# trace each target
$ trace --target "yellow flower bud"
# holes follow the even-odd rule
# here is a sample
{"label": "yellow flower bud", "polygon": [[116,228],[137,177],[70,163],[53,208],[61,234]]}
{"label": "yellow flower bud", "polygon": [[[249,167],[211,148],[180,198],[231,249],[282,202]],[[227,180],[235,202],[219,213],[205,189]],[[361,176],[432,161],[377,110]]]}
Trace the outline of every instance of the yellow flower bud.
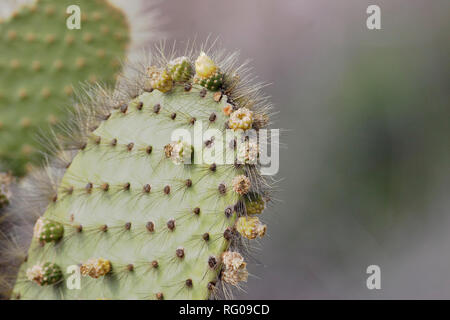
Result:
{"label": "yellow flower bud", "polygon": [[107,274],[111,271],[111,265],[110,261],[102,258],[93,258],[91,259],[90,259],[80,267],[80,271],[83,276],[89,276],[93,278],[98,278]]}
{"label": "yellow flower bud", "polygon": [[240,217],[237,222],[236,228],[241,235],[249,239],[254,239],[257,237],[262,237],[266,234],[267,226],[261,223],[258,217]]}
{"label": "yellow flower bud", "polygon": [[218,68],[212,60],[203,52],[201,52],[199,56],[195,62],[196,73],[198,77],[203,78],[207,78],[211,76],[216,72]]}
{"label": "yellow flower bud", "polygon": [[229,127],[234,130],[243,129],[241,130],[246,130],[251,128],[252,127],[253,117],[253,112],[248,109],[244,107],[243,107],[231,113],[229,121]]}

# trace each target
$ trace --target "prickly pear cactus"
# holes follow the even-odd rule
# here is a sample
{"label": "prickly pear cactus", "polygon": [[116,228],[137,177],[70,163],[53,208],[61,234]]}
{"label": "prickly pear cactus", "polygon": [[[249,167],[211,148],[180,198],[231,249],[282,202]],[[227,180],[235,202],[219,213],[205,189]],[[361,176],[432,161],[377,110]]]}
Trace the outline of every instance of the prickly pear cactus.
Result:
{"label": "prickly pear cactus", "polygon": [[[35,2],[12,13],[9,19],[0,22],[0,161],[17,175],[23,175],[27,169],[40,158],[35,137],[38,128],[45,129],[59,122],[64,116],[64,109],[71,101],[73,87],[84,81],[98,81],[113,86],[116,74],[120,69],[120,59],[124,59],[129,37],[129,29],[124,15],[105,0],[36,0]],[[81,29],[68,30],[65,22],[69,16],[66,12],[70,5],[78,5],[81,10]]]}
{"label": "prickly pear cactus", "polygon": [[[251,128],[253,116],[267,114],[266,98],[261,93],[258,86],[246,86],[241,82],[247,75],[239,75],[235,66],[236,55],[208,58],[209,68],[225,75],[219,91],[211,91],[193,82],[196,76],[194,68],[188,73],[186,67],[193,59],[187,56],[164,65],[148,66],[133,79],[122,79],[116,92],[112,93],[99,89],[89,95],[92,99],[78,105],[77,113],[79,122],[69,136],[56,144],[65,147],[54,154],[71,154],[52,163],[61,164],[54,171],[64,173],[61,179],[39,180],[42,185],[57,180],[53,186],[39,189],[53,190],[44,197],[49,200],[44,216],[36,222],[33,238],[25,260],[21,266],[11,298],[30,299],[200,299],[229,297],[232,286],[239,286],[247,280],[248,274],[245,258],[253,238],[265,236],[266,226],[249,214],[263,211],[267,185],[259,174],[258,165],[237,162],[237,142],[244,138],[246,130]],[[206,161],[204,155],[213,149],[231,153],[230,162],[220,163]],[[42,269],[49,264],[62,270],[63,276],[55,270],[51,271],[52,277],[44,283]],[[81,280],[79,289],[68,289],[67,284],[79,275]],[[173,135],[181,129],[193,136],[191,140]],[[235,134],[229,142],[225,138],[225,131],[232,126],[237,130],[229,129]],[[247,212],[245,207],[257,199],[258,203]],[[66,272],[71,265],[79,270],[72,274]],[[176,82],[170,74],[183,75]],[[197,61],[196,68],[204,70],[203,65]],[[200,136],[195,132],[203,127]],[[234,111],[240,114],[233,118]]]}

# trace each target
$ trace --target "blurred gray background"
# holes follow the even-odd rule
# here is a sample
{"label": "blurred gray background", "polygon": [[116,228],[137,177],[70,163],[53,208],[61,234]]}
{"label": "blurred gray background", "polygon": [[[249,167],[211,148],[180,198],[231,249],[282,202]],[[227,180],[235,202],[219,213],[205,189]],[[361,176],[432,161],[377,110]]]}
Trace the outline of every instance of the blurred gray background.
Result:
{"label": "blurred gray background", "polygon": [[[252,58],[255,74],[262,80],[273,83],[267,90],[280,112],[274,127],[285,129],[281,141],[287,146],[282,149],[278,202],[263,216],[269,225],[268,236],[262,240],[257,258],[259,262],[250,264],[249,271],[254,275],[249,281],[245,291],[237,295],[243,299],[262,299],[433,298],[450,298],[450,237],[449,233],[450,183],[450,103],[450,0],[341,1],[307,0],[192,0],[188,1],[164,1],[160,7],[169,34],[179,42],[195,36],[201,41],[210,34],[231,50],[240,49],[243,59]],[[368,30],[366,26],[366,9],[371,3],[381,6],[381,30]],[[366,286],[366,267],[372,263],[381,267],[381,290],[368,290]]]}

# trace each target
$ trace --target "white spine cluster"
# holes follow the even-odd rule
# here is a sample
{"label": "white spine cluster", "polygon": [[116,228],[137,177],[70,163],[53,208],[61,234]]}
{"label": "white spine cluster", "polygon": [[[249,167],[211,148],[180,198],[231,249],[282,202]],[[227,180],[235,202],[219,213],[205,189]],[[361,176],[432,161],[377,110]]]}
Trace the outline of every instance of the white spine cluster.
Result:
{"label": "white spine cluster", "polygon": [[32,267],[27,269],[26,274],[28,280],[33,281],[39,284],[42,282],[43,274],[43,270],[42,266],[38,264],[39,265],[35,265]]}

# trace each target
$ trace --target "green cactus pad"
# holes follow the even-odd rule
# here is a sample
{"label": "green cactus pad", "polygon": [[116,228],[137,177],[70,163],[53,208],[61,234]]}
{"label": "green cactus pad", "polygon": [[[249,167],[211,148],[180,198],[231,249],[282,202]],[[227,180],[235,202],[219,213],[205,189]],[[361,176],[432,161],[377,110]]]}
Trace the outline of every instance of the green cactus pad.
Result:
{"label": "green cactus pad", "polygon": [[[2,47],[0,59],[0,161],[17,175],[24,175],[26,167],[36,163],[41,157],[38,150],[35,136],[40,129],[46,129],[64,118],[64,108],[71,103],[73,88],[85,81],[99,81],[108,85],[114,84],[116,73],[121,70],[119,60],[124,58],[129,38],[129,29],[123,14],[104,0],[38,0],[34,4],[20,8],[7,20],[0,23],[0,42]],[[70,30],[66,27],[67,9],[71,5],[78,5],[81,10],[81,29]]]}
{"label": "green cactus pad", "polygon": [[[240,196],[231,189],[232,178],[243,172],[232,165],[215,166],[175,164],[164,152],[165,146],[170,143],[171,132],[177,128],[193,129],[190,120],[202,121],[211,128],[222,130],[226,120],[221,111],[226,103],[226,99],[216,103],[211,92],[202,98],[200,87],[193,86],[188,93],[183,86],[176,86],[171,92],[165,94],[155,90],[150,93],[144,93],[128,103],[126,108],[118,109],[92,133],[92,139],[75,157],[60,184],[57,201],[50,204],[44,217],[65,223],[67,231],[62,244],[42,246],[36,241],[32,243],[27,261],[22,268],[22,272],[36,261],[51,258],[64,268],[72,264],[83,263],[89,259],[102,257],[111,261],[113,272],[101,281],[83,278],[81,290],[62,290],[66,298],[96,299],[102,297],[121,299],[156,299],[161,292],[165,299],[206,299],[210,293],[209,285],[217,279],[220,269],[210,268],[209,259],[220,260],[220,256],[230,245],[224,233],[234,225],[237,213],[225,211],[230,205],[235,206]],[[15,288],[23,298],[39,298],[42,292],[21,282]],[[213,122],[209,118],[212,113],[217,114]],[[59,298],[56,290],[51,297]],[[155,261],[158,265],[157,269],[151,264]],[[201,109],[192,107],[201,104]]]}
{"label": "green cactus pad", "polygon": [[[255,106],[259,99],[253,95],[260,92],[252,86],[241,86],[237,83],[228,83],[238,91],[213,92],[189,81],[175,82],[171,88],[150,89],[146,84],[156,74],[148,71],[168,70],[165,66],[148,66],[136,75],[137,79],[121,79],[113,94],[98,87],[90,92],[88,103],[81,102],[75,106],[78,115],[77,122],[56,145],[62,147],[52,153],[60,155],[58,166],[46,168],[47,178],[30,179],[24,194],[26,200],[30,190],[42,190],[40,206],[46,210],[36,225],[35,230],[42,230],[41,219],[58,223],[65,228],[60,241],[47,243],[35,236],[32,240],[12,291],[12,296],[29,299],[203,299],[229,296],[229,285],[238,287],[249,278],[244,257],[250,247],[236,230],[236,220],[245,214],[244,197],[263,192],[268,184],[259,173],[257,166],[237,163],[236,139],[242,138],[243,130],[226,133],[230,106],[236,110],[246,107],[244,96]],[[81,286],[79,290],[71,290],[64,285],[43,290],[26,279],[27,270],[40,265],[38,261],[48,261],[60,265],[62,270],[73,270],[79,268]],[[229,79],[240,79],[227,62]],[[215,151],[224,158],[212,161],[208,156]],[[267,112],[268,106],[262,103],[255,113]],[[77,277],[77,272],[66,277]],[[262,94],[260,101],[267,101]],[[186,133],[192,136],[186,141]]]}
{"label": "green cactus pad", "polygon": [[197,83],[211,91],[215,91],[219,90],[222,86],[224,79],[224,75],[220,72],[215,72],[214,74],[207,78],[197,78],[195,79],[196,83]]}

